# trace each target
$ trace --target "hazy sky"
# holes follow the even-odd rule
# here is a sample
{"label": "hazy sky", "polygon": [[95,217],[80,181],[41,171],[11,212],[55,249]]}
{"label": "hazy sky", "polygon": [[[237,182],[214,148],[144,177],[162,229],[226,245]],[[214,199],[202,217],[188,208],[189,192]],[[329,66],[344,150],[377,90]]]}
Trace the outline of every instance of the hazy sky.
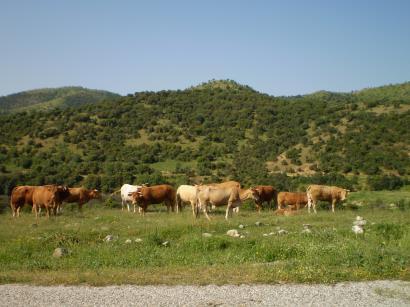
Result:
{"label": "hazy sky", "polygon": [[0,96],[33,88],[75,85],[108,90],[123,94],[145,90],[182,89],[210,79],[232,79],[272,95],[290,95],[307,93],[319,90],[346,91],[391,83],[410,81],[410,0],[398,1],[359,1],[336,0],[316,1],[311,0],[289,1],[208,1],[110,1],[14,0],[6,1],[0,0]]}

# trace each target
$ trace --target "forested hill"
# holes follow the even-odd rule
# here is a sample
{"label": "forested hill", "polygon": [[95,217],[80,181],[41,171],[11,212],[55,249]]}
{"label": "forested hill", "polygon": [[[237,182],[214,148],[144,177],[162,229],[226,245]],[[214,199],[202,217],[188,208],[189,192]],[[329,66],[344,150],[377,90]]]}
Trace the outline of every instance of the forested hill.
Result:
{"label": "forested hill", "polygon": [[0,113],[37,109],[48,109],[58,107],[77,106],[86,103],[92,103],[99,102],[105,99],[114,99],[121,96],[117,94],[106,91],[89,89],[81,87],[62,87],[58,88],[50,88],[31,90],[0,97]]}
{"label": "forested hill", "polygon": [[148,182],[152,184],[166,182],[177,184],[199,181],[215,181],[229,178],[239,180],[245,185],[256,184],[273,184],[282,189],[298,189],[308,182],[331,183],[358,188],[365,186],[376,189],[384,185],[391,188],[399,186],[408,178],[410,167],[410,83],[380,87],[348,93],[317,92],[309,95],[289,97],[272,97],[232,81],[212,81],[185,90],[135,93],[122,98],[72,107],[0,115],[0,189],[6,192],[16,183],[30,184],[61,183],[101,188],[105,191],[111,191],[124,183]]}

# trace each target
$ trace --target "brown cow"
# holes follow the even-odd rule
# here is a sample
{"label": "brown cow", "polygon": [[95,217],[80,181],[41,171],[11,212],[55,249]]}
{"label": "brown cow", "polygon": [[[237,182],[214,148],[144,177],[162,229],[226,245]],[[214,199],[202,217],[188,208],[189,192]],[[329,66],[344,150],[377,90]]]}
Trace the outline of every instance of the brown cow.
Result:
{"label": "brown cow", "polygon": [[69,196],[69,191],[68,187],[64,186],[51,185],[49,186],[44,186],[36,187],[33,192],[32,200],[33,204],[33,208],[36,214],[36,218],[38,218],[39,209],[43,207],[46,209],[46,216],[49,218],[51,209],[55,216],[57,208],[65,198]]}
{"label": "brown cow", "polygon": [[307,194],[302,192],[279,192],[278,195],[277,199],[278,205],[278,210],[283,209],[283,206],[289,206],[292,208],[296,208],[298,211],[300,207],[304,208],[308,202]]}
{"label": "brown cow", "polygon": [[24,206],[26,204],[33,205],[32,198],[34,189],[37,187],[33,186],[17,186],[15,187],[14,187],[11,193],[10,202],[10,206],[12,210],[13,217],[19,217],[20,215],[20,208]]}
{"label": "brown cow", "polygon": [[91,190],[82,187],[78,188],[69,188],[69,196],[63,200],[64,202],[69,203],[78,203],[79,211],[81,211],[84,204],[93,199],[101,199],[101,193],[97,190],[95,189]]}
{"label": "brown cow", "polygon": [[316,213],[316,204],[318,200],[330,202],[332,205],[332,212],[335,213],[335,204],[338,202],[344,201],[350,191],[346,189],[341,188],[334,186],[315,185],[311,185],[307,187],[308,205],[308,211],[310,214],[310,208],[313,204],[314,213]]}
{"label": "brown cow", "polygon": [[271,208],[271,201],[273,200],[276,205],[277,199],[277,191],[274,187],[270,186],[257,186],[253,188],[258,192],[259,196],[259,200],[257,202],[255,199],[255,204],[257,209],[259,213],[263,207],[262,203],[266,202],[267,203],[269,208]]}
{"label": "brown cow", "polygon": [[171,208],[173,212],[175,208],[175,203],[176,193],[173,187],[169,185],[157,185],[148,187],[144,186],[138,191],[129,193],[129,196],[131,196],[133,204],[137,203],[140,208],[142,209],[140,213],[145,214],[148,205],[153,204],[165,203],[168,213]]}

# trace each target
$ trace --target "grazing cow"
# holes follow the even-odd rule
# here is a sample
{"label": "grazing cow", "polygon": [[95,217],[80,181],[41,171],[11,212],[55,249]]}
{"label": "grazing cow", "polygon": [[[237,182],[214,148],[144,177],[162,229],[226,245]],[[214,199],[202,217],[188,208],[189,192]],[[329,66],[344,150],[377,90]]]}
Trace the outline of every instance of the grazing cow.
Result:
{"label": "grazing cow", "polygon": [[64,186],[51,185],[49,186],[44,186],[36,187],[33,192],[32,200],[33,204],[33,208],[36,214],[36,218],[38,218],[38,212],[40,208],[44,207],[46,210],[46,216],[49,218],[51,209],[54,215],[56,214],[57,207],[61,205],[62,201],[69,196],[69,191],[68,187]]}
{"label": "grazing cow", "polygon": [[271,201],[273,200],[275,205],[276,205],[277,199],[277,191],[274,187],[270,186],[256,186],[255,189],[258,192],[259,196],[259,200],[254,202],[259,213],[263,207],[262,203],[266,202],[267,203],[269,208],[271,208]]}
{"label": "grazing cow", "polygon": [[12,210],[13,217],[19,217],[20,215],[20,208],[24,206],[26,204],[33,205],[32,196],[33,198],[33,192],[36,187],[34,186],[18,186],[14,187],[11,193],[10,200],[10,206]]}
{"label": "grazing cow", "polygon": [[80,187],[81,188],[69,188],[69,196],[63,200],[65,201],[63,202],[70,203],[78,203],[79,209],[79,211],[81,211],[84,204],[93,199],[101,199],[101,193],[97,190],[95,189],[91,190]]}
{"label": "grazing cow", "polygon": [[[124,210],[124,206],[126,203],[127,207],[129,213],[130,211],[130,203],[133,203],[133,200],[130,194],[139,191],[143,186],[147,186],[145,184],[143,185],[137,185],[123,184],[120,190],[115,191],[110,195],[113,195],[119,192],[121,192],[121,200],[122,210]],[[136,205],[134,202],[134,213],[136,213]]]}
{"label": "grazing cow", "polygon": [[159,185],[147,187],[144,186],[139,190],[135,192],[130,192],[128,195],[132,198],[132,202],[135,206],[136,203],[141,209],[143,215],[145,215],[146,210],[148,205],[153,204],[165,203],[168,213],[171,208],[174,212],[175,205],[176,193],[173,187],[169,185]]}
{"label": "grazing cow", "polygon": [[330,202],[332,205],[332,212],[335,213],[335,204],[338,202],[344,201],[350,191],[346,189],[341,188],[334,186],[315,185],[311,185],[307,187],[308,207],[308,211],[310,214],[310,209],[313,204],[313,209],[316,214],[316,204],[318,200]]}
{"label": "grazing cow", "polygon": [[232,209],[240,206],[243,200],[250,198],[256,200],[260,199],[255,189],[251,188],[246,190],[242,190],[236,187],[226,187],[224,188],[212,186],[199,186],[198,189],[196,216],[198,216],[200,208],[202,209],[207,219],[210,220],[207,212],[207,208],[209,204],[217,207],[227,205],[225,219],[228,219],[228,215],[232,215]]}
{"label": "grazing cow", "polygon": [[183,202],[190,203],[192,208],[193,214],[195,217],[195,212],[197,197],[197,186],[186,185],[183,185],[179,186],[176,192],[176,209],[178,213],[180,209],[181,211],[182,209],[182,204]]}
{"label": "grazing cow", "polygon": [[283,209],[284,206],[288,206],[294,208],[295,206],[297,211],[298,209],[302,207],[303,208],[308,202],[307,194],[302,192],[279,192],[277,198],[278,205],[278,209]]}

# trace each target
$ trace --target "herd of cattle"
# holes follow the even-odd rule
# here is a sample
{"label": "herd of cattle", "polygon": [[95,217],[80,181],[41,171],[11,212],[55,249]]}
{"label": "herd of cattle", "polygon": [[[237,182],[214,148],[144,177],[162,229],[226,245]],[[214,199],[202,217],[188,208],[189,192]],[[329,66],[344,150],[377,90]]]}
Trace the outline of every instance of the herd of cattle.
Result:
{"label": "herd of cattle", "polygon": [[[257,186],[246,189],[242,188],[240,183],[235,181],[229,181],[221,183],[194,185],[180,185],[176,191],[171,185],[166,184],[153,186],[124,184],[120,190],[113,192],[111,196],[120,191],[123,211],[126,204],[129,212],[131,203],[134,207],[134,214],[138,205],[140,214],[145,215],[148,205],[164,203],[167,207],[168,212],[176,209],[177,213],[182,209],[184,204],[190,204],[194,217],[198,217],[201,210],[209,221],[208,212],[216,207],[226,206],[226,220],[231,215],[233,211],[238,212],[243,201],[249,199],[254,201],[259,213],[265,202],[270,208],[273,202],[277,208],[276,213],[280,214],[299,210],[307,205],[309,214],[312,206],[315,213],[317,201],[326,201],[331,203],[333,213],[335,208],[335,204],[346,199],[349,190],[333,186],[313,185],[308,186],[306,193],[278,192],[273,186]],[[47,185],[43,186],[16,186],[11,193],[10,201],[13,217],[19,216],[21,208],[26,204],[31,205],[37,219],[42,208],[46,210],[47,217],[60,211],[62,203],[78,203],[80,211],[84,204],[93,199],[101,199],[101,193],[94,189],[74,188],[58,185]]]}

